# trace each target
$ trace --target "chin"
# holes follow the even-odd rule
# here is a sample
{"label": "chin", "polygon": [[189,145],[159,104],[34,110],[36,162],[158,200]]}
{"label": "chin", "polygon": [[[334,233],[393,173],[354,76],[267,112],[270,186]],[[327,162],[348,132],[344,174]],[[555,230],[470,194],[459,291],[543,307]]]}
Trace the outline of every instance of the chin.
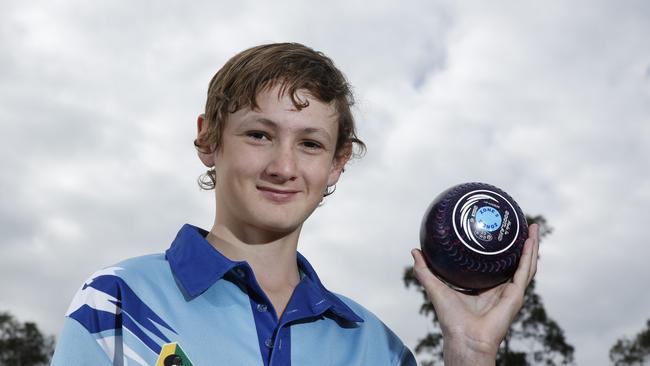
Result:
{"label": "chin", "polygon": [[291,205],[282,205],[273,207],[269,210],[257,210],[254,214],[258,223],[260,224],[259,227],[269,231],[290,233],[300,228],[305,221],[311,216],[317,206],[311,207],[291,207]]}
{"label": "chin", "polygon": [[297,223],[275,222],[266,222],[258,224],[258,228],[262,229],[264,231],[277,234],[280,236],[286,236],[300,229],[302,225]]}

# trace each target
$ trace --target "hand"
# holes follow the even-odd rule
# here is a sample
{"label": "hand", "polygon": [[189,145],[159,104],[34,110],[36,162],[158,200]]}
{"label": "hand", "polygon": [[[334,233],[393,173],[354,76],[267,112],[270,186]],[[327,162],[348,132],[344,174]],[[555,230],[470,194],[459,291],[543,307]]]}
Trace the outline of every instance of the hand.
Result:
{"label": "hand", "polygon": [[452,289],[434,275],[427,266],[420,250],[412,249],[414,259],[414,274],[425,290],[434,307],[440,323],[443,336],[443,352],[446,365],[494,365],[498,348],[524,301],[524,292],[536,273],[539,244],[539,226],[533,223],[529,228],[529,238],[526,240],[520,262],[512,281],[475,295],[468,295]]}

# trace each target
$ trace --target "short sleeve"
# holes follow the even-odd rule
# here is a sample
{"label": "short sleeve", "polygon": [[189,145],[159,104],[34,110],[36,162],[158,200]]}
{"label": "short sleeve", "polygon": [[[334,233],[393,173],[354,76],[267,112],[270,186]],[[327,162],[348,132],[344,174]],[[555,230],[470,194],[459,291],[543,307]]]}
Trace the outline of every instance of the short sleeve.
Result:
{"label": "short sleeve", "polygon": [[403,348],[397,364],[395,365],[398,366],[417,366],[417,363],[415,358],[410,350],[405,346]]}
{"label": "short sleeve", "polygon": [[106,353],[100,346],[92,334],[91,334],[77,321],[66,316],[62,332],[59,336],[53,358],[52,357],[51,366],[85,366],[89,365],[100,366],[112,366],[113,362],[108,357]]}

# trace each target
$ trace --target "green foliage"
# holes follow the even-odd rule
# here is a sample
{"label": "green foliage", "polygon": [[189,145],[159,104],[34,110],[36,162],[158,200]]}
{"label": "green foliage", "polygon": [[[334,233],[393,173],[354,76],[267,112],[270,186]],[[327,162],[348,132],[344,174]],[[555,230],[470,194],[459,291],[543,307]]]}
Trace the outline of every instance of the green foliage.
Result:
{"label": "green foliage", "polygon": [[30,322],[21,323],[14,319],[12,315],[7,312],[0,312],[0,365],[25,366],[34,366],[47,365],[52,355],[54,347],[54,337],[42,335],[35,323]]}
{"label": "green foliage", "polygon": [[[526,291],[524,299],[524,304],[501,345],[497,355],[496,366],[561,365],[573,363],[574,348],[566,342],[563,331],[557,323],[547,315],[540,296],[535,291],[535,281],[533,280]],[[429,355],[430,359],[421,361],[423,366],[431,366],[443,363],[443,339],[434,307],[428,299],[425,292],[418,282],[414,275],[412,267],[407,267],[403,279],[406,287],[414,286],[422,295],[424,301],[420,308],[420,314],[433,317],[433,329],[424,338],[420,339],[415,349],[417,354]],[[552,229],[543,216],[527,217],[528,224],[536,223],[540,225],[540,239],[552,233]]]}
{"label": "green foliage", "polygon": [[610,350],[610,359],[615,366],[644,365],[646,361],[650,358],[650,318],[646,324],[646,328],[637,334],[635,338],[631,340],[626,337],[619,339]]}

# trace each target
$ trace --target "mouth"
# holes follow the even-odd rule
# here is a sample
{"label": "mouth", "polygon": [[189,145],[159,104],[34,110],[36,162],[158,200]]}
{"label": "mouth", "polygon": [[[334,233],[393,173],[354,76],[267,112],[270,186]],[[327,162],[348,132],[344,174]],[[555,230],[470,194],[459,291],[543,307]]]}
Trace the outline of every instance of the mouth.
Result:
{"label": "mouth", "polygon": [[261,192],[262,196],[271,201],[281,203],[288,202],[300,192],[299,190],[282,189],[260,186],[255,187]]}

